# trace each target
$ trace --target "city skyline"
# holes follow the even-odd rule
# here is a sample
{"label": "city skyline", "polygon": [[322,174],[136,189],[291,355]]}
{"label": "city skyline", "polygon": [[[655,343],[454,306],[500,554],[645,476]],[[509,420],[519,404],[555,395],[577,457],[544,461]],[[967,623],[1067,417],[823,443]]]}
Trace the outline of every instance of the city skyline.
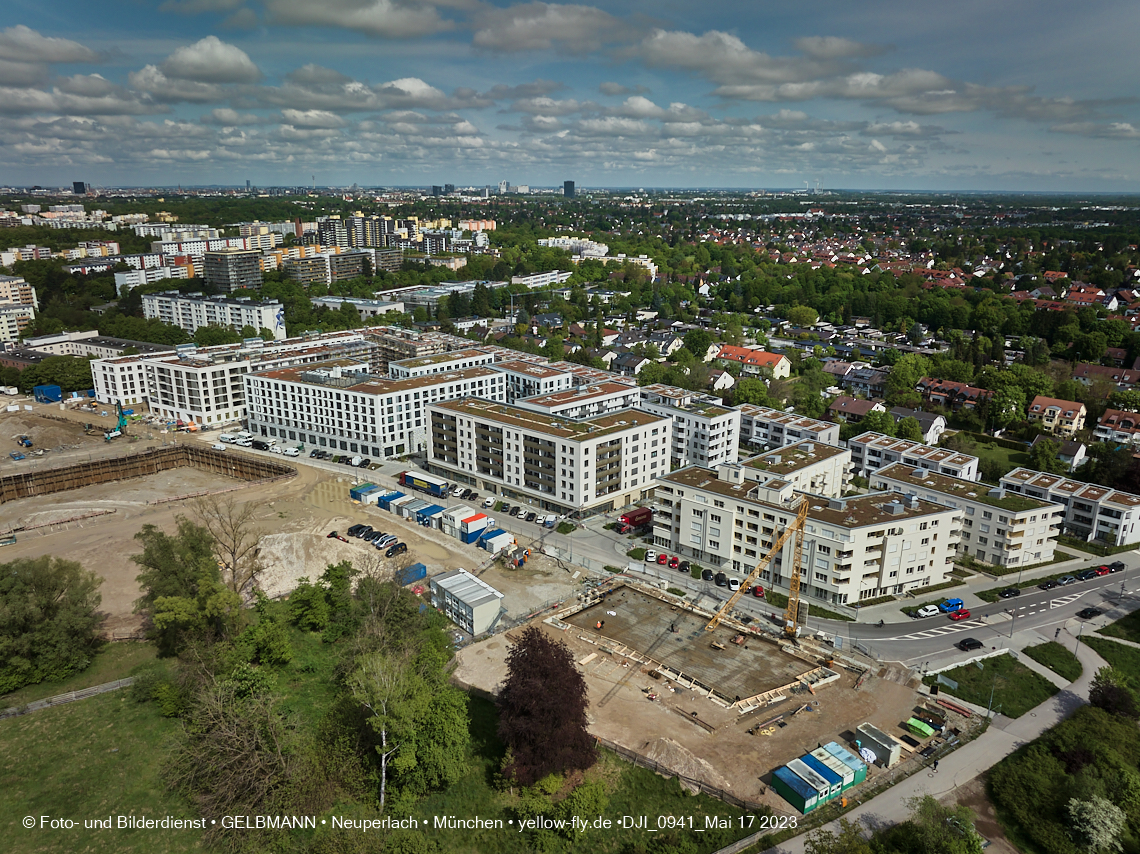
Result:
{"label": "city skyline", "polygon": [[1010,3],[996,16],[990,4],[913,4],[904,20],[883,2],[842,10],[814,1],[790,9],[773,4],[719,3],[696,11],[679,3],[493,4],[472,0],[402,3],[391,0],[331,0],[315,6],[295,0],[167,0],[161,3],[58,3],[49,8],[18,0],[0,32],[0,184],[61,186],[80,179],[96,186],[176,185],[343,186],[497,185],[501,181],[554,188],[571,179],[579,187],[820,187],[838,189],[1084,192],[1140,192],[1140,107],[1125,74],[1140,8],[1120,3]]}

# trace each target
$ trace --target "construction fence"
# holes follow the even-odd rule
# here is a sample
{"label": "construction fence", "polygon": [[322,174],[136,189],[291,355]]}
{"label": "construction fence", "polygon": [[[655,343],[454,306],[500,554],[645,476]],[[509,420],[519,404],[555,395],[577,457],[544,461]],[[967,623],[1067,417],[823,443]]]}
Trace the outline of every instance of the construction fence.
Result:
{"label": "construction fence", "polygon": [[272,460],[230,452],[222,452],[192,445],[179,445],[150,449],[122,456],[99,459],[62,467],[35,470],[0,478],[0,504],[17,499],[46,495],[93,485],[146,476],[181,467],[194,467],[213,473],[249,482],[266,482],[296,476],[296,468]]}

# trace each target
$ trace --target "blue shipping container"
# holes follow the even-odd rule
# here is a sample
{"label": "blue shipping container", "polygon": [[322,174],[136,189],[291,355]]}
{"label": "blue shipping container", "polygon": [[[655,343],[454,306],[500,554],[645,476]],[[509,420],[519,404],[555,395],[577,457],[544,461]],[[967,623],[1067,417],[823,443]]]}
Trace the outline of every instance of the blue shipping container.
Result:
{"label": "blue shipping container", "polygon": [[378,505],[383,509],[390,510],[390,506],[392,502],[404,497],[404,493],[396,491],[388,494],[383,497],[378,501]]}
{"label": "blue shipping container", "polygon": [[399,571],[396,575],[396,584],[403,586],[426,578],[426,566],[422,563],[415,563]]}
{"label": "blue shipping container", "polygon": [[812,811],[818,804],[818,794],[816,790],[786,766],[782,766],[773,771],[773,788],[799,811],[805,814]]}
{"label": "blue shipping container", "polygon": [[829,794],[832,795],[838,794],[843,788],[843,779],[837,773],[815,757],[809,754],[805,754],[799,758],[802,762],[819,775],[829,784],[830,788]]}
{"label": "blue shipping container", "polygon": [[42,385],[33,387],[34,399],[40,403],[56,403],[62,401],[62,391],[60,386],[56,385]]}

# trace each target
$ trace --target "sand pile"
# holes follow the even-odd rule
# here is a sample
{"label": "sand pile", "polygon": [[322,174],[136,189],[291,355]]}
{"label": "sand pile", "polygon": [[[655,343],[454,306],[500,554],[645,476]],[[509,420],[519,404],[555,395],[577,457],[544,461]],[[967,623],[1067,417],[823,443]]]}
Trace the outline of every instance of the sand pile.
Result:
{"label": "sand pile", "polygon": [[260,587],[271,597],[285,594],[294,589],[300,577],[306,577],[315,582],[329,564],[334,564],[348,559],[359,565],[360,559],[371,558],[375,550],[367,547],[359,541],[351,539],[346,543],[334,538],[330,539],[323,534],[295,533],[266,534],[260,541],[260,558],[266,567],[260,578]]}
{"label": "sand pile", "polygon": [[666,738],[657,738],[645,744],[640,752],[648,758],[673,772],[682,776],[701,780],[712,786],[727,790],[730,786],[726,779],[710,764],[673,740]]}

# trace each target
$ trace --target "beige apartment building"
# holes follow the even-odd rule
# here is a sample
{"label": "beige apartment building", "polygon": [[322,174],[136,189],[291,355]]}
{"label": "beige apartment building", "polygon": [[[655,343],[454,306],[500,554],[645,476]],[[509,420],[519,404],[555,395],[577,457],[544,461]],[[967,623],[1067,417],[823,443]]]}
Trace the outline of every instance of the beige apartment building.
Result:
{"label": "beige apartment building", "polygon": [[1003,488],[960,479],[899,463],[873,473],[870,487],[919,497],[949,506],[962,512],[962,524],[959,551],[981,562],[997,566],[1026,566],[1052,560],[1065,509],[1062,505],[1010,492]]}
{"label": "beige apartment building", "polygon": [[804,441],[769,451],[742,461],[739,465],[744,479],[762,481],[776,475],[789,480],[795,490],[828,497],[840,496],[847,491],[851,476],[851,455],[849,450],[812,441]]}
{"label": "beige apartment building", "polygon": [[1063,436],[1071,436],[1085,427],[1086,409],[1083,403],[1050,398],[1042,396],[1036,396],[1026,409],[1029,421],[1040,422],[1043,427],[1053,434]]}
{"label": "beige apartment building", "polygon": [[[745,578],[772,546],[782,530],[794,520],[802,501],[809,502],[801,565],[801,594],[816,601],[844,605],[889,594],[894,595],[945,581],[958,543],[960,511],[924,499],[881,492],[847,498],[826,498],[796,491],[791,481],[776,475],[765,481],[739,479],[739,467],[722,466],[719,472],[692,466],[658,478],[656,493],[659,509],[654,518],[654,544],[705,566]],[[763,585],[787,588],[791,577],[795,537],[790,537],[782,551],[759,575]]]}

